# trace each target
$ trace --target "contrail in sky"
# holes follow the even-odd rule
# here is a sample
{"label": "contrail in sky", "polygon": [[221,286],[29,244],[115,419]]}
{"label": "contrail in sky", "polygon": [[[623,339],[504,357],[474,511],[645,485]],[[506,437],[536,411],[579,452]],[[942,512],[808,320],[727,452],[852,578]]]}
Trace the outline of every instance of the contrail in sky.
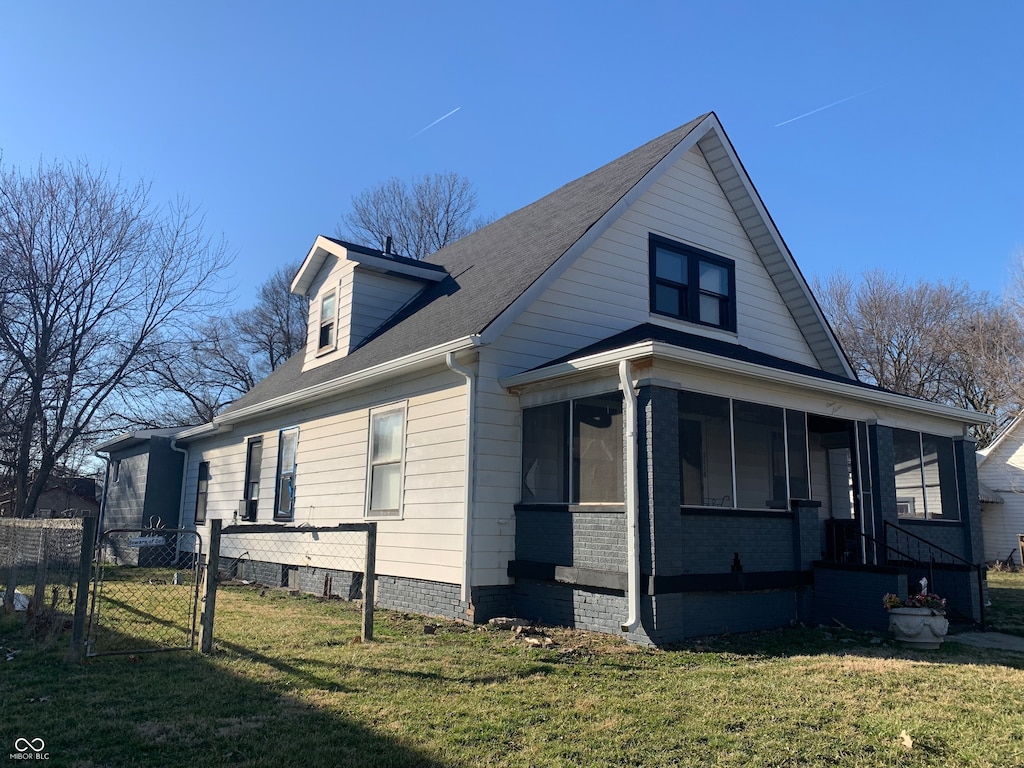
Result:
{"label": "contrail in sky", "polygon": [[443,116],[434,121],[409,138],[415,138],[432,127],[454,114],[461,109],[461,107],[457,107],[451,111]]}
{"label": "contrail in sky", "polygon": [[780,127],[838,105],[876,90],[883,86],[875,86],[875,87],[844,98],[806,113],[779,123],[773,127]]}

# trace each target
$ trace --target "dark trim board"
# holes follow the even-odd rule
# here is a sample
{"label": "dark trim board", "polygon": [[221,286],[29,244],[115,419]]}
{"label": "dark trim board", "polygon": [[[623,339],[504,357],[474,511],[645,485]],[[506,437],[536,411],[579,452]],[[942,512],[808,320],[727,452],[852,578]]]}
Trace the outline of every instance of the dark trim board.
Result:
{"label": "dark trim board", "polygon": [[682,574],[670,576],[647,576],[647,595],[659,595],[692,592],[746,592],[788,589],[812,585],[813,577],[812,571],[766,571],[754,572],[691,574]]}
{"label": "dark trim board", "polygon": [[[693,592],[749,592],[795,588],[812,584],[812,571],[775,571],[771,572],[684,574],[668,576],[653,576],[644,573],[641,577],[643,593],[649,596]],[[625,592],[627,588],[627,574],[623,573],[520,560],[510,561],[507,572],[509,576],[564,584]]]}
{"label": "dark trim board", "polygon": [[794,513],[789,510],[755,509],[732,508],[726,507],[699,507],[687,506],[680,509],[681,515],[687,516],[758,518],[790,519],[794,518]]}
{"label": "dark trim board", "polygon": [[511,577],[526,578],[539,581],[544,581],[625,592],[627,585],[627,574],[623,572],[616,572],[518,560],[509,561],[507,573]]}

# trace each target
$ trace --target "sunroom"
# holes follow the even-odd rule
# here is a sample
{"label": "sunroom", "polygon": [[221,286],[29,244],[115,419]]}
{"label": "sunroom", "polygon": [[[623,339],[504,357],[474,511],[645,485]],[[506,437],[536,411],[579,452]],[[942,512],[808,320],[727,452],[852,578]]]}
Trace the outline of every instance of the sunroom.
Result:
{"label": "sunroom", "polygon": [[974,447],[964,430],[978,415],[903,397],[727,343],[648,326],[567,359],[502,381],[519,398],[522,411],[522,489],[516,512],[516,557],[509,567],[520,615],[609,631],[624,631],[651,642],[669,642],[682,637],[783,626],[793,621],[840,621],[849,626],[877,627],[884,623],[881,595],[906,590],[921,574],[941,583],[964,616],[977,620],[980,588],[969,565],[980,562]]}

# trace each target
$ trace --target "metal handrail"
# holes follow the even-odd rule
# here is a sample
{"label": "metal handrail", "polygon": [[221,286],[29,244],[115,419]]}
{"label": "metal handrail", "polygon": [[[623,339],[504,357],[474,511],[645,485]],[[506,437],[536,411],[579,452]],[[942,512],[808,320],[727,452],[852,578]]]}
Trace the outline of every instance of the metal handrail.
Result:
{"label": "metal handrail", "polygon": [[[941,553],[955,562],[949,565],[959,563],[968,567],[976,573],[978,590],[979,623],[983,629],[985,624],[984,569],[982,565],[974,563],[899,526],[888,521],[883,521],[883,529],[885,540],[882,544],[887,552],[887,559],[890,550],[914,564],[928,567],[929,583],[934,584],[934,566],[936,562],[935,552]],[[927,564],[915,557],[903,552],[888,543],[889,528],[897,531],[897,536],[902,535],[920,542],[928,549],[929,560]]]}

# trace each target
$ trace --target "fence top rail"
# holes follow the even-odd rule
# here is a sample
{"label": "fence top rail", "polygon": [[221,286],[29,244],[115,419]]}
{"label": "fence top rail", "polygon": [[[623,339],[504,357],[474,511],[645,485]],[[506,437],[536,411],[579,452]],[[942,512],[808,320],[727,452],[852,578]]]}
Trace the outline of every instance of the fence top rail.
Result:
{"label": "fence top rail", "polygon": [[231,525],[221,529],[221,535],[242,534],[283,533],[313,533],[347,531],[355,531],[368,532],[376,528],[376,522],[365,522],[361,523],[345,523],[329,526],[292,525],[276,524]]}
{"label": "fence top rail", "polygon": [[83,528],[82,518],[0,518],[0,527],[4,527],[32,529],[48,528],[49,529],[64,529],[75,530]]}

